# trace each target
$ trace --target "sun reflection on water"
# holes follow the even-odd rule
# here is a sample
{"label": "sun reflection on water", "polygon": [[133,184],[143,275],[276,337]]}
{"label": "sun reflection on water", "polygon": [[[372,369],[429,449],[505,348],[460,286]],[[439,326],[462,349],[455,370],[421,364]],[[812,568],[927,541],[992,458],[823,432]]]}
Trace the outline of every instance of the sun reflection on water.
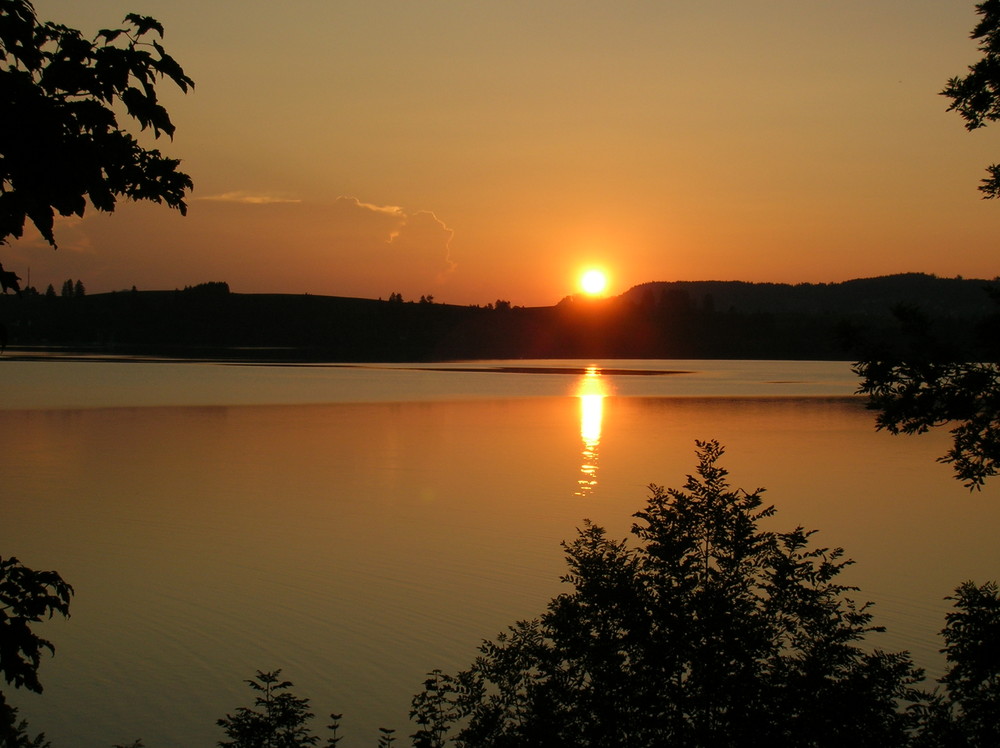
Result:
{"label": "sun reflection on water", "polygon": [[587,496],[597,486],[598,456],[598,449],[601,437],[603,416],[603,400],[609,394],[607,385],[601,376],[600,367],[588,367],[587,371],[580,379],[576,393],[580,400],[580,432],[583,445],[582,454],[581,476],[578,481],[578,488],[574,495]]}

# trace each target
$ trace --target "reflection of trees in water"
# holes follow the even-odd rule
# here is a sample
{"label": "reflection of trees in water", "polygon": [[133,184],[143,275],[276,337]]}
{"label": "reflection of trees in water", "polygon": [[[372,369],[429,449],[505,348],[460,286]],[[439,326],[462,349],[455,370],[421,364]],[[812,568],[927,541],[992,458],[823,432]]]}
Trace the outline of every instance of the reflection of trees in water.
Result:
{"label": "reflection of trees in water", "polygon": [[578,481],[577,496],[586,496],[597,486],[598,448],[601,438],[603,415],[603,401],[608,393],[607,387],[601,376],[601,368],[591,366],[580,379],[576,395],[580,400],[580,432],[583,445],[582,454],[581,475]]}

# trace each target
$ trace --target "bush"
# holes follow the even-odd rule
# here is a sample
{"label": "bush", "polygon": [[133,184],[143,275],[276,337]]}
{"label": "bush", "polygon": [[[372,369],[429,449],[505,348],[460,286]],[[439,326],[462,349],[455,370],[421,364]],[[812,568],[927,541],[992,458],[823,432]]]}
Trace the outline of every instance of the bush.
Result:
{"label": "bush", "polygon": [[724,449],[715,442],[697,442],[699,464],[682,491],[650,486],[650,496],[631,531],[637,543],[610,540],[603,529],[587,522],[574,542],[564,544],[569,570],[563,579],[573,589],[554,598],[540,619],[519,622],[493,640],[485,642],[472,666],[454,676],[436,674],[414,700],[414,713],[422,729],[413,737],[424,745],[442,745],[451,738],[458,746],[723,746],[727,745],[882,746],[905,744],[916,721],[915,711],[905,707],[923,703],[926,695],[914,687],[923,677],[906,652],[889,653],[860,646],[867,634],[882,630],[873,624],[869,603],[857,604],[847,595],[855,589],[834,581],[846,564],[842,550],[812,547],[812,532],[797,528],[785,534],[762,530],[760,523],[775,514],[756,491],[731,490],[718,461]]}

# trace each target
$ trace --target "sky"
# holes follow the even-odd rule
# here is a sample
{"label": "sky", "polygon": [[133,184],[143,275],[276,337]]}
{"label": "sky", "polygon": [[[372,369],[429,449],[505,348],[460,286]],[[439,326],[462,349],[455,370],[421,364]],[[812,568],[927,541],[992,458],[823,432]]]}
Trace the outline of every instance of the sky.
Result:
{"label": "sky", "polygon": [[232,291],[386,298],[392,293],[458,304],[550,305],[578,291],[578,276],[592,266],[606,271],[611,295],[648,281],[696,280],[819,283],[904,272],[987,278],[999,276],[1000,202],[984,200],[977,188],[987,165],[1000,160],[1000,124],[970,134],[939,91],[977,59],[974,1],[945,0],[414,0],[36,0],[37,15],[95,34],[133,12],[153,16],[165,26],[164,46],[197,84],[186,96],[165,82],[160,93],[177,129],[173,140],[140,134],[141,143],[178,159],[195,182],[186,218],[163,206],[121,202],[114,213],[59,220],[54,251],[33,234],[0,249],[3,264],[40,289],[79,278],[90,293],[124,289],[172,289],[209,281],[227,281]]}

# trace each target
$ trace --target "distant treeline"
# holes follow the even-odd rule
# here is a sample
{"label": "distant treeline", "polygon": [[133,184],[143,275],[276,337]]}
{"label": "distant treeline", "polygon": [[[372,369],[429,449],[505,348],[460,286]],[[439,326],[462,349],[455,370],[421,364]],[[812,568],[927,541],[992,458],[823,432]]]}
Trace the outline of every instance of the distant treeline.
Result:
{"label": "distant treeline", "polygon": [[782,284],[715,281],[646,283],[612,299],[594,300],[569,297],[554,306],[523,308],[500,302],[485,307],[438,304],[430,297],[406,303],[395,293],[390,301],[325,296],[232,293],[225,282],[207,283],[175,291],[127,291],[87,295],[58,296],[33,293],[0,297],[0,315],[11,346],[59,346],[100,349],[108,352],[340,361],[410,361],[499,358],[676,358],[854,359],[858,340],[890,340],[898,326],[893,310],[919,310],[947,340],[962,341],[998,308],[986,289],[1000,285],[997,281],[938,278],[921,274],[906,274],[828,284]]}

